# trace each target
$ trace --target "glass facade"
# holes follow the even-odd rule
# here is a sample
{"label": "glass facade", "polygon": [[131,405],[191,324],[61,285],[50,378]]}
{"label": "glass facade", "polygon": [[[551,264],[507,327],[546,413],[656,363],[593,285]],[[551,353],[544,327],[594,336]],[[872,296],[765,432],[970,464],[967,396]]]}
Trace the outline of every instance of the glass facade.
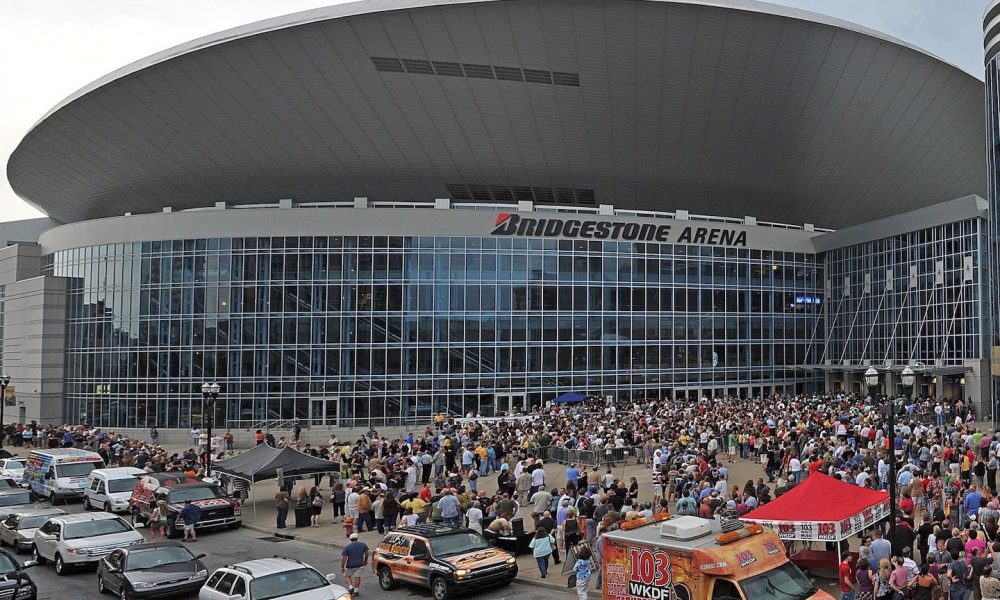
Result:
{"label": "glass facade", "polygon": [[326,236],[193,239],[103,245],[60,251],[45,257],[44,273],[70,278],[65,389],[67,417],[106,427],[185,427],[205,421],[200,391],[203,381],[219,381],[224,393],[215,424],[244,428],[264,421],[297,419],[336,425],[394,424],[428,420],[434,412],[494,414],[507,409],[505,394],[516,393],[534,405],[567,390],[620,395],[691,397],[704,393],[810,392],[823,387],[822,375],[799,368],[823,351],[824,272],[813,254],[690,245],[582,240],[469,237]]}
{"label": "glass facade", "polygon": [[828,338],[821,348],[820,363],[840,365],[846,360],[855,365],[869,361],[878,367],[888,362],[897,366],[918,363],[929,366],[960,366],[988,355],[988,333],[984,327],[988,294],[986,271],[987,257],[987,222],[980,219],[968,219],[832,250],[824,255],[828,284],[826,312]]}

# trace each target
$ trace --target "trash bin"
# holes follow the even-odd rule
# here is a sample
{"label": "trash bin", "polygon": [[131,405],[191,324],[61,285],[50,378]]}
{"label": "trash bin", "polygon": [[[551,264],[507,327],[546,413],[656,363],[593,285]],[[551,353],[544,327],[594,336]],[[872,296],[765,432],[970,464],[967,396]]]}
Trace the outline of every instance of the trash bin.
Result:
{"label": "trash bin", "polygon": [[295,516],[295,528],[311,527],[311,522],[312,510],[309,503],[300,503],[296,505],[294,512]]}

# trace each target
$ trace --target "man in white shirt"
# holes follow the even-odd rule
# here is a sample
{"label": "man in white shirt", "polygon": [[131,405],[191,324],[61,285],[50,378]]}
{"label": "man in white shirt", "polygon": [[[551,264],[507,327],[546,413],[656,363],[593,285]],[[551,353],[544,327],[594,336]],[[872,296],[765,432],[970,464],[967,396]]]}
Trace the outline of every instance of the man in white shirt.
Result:
{"label": "man in white shirt", "polygon": [[800,478],[802,469],[801,462],[798,458],[793,456],[789,461],[789,477],[790,481],[794,483],[798,483],[802,480]]}
{"label": "man in white shirt", "polygon": [[545,471],[539,462],[538,468],[531,472],[531,494],[545,487]]}

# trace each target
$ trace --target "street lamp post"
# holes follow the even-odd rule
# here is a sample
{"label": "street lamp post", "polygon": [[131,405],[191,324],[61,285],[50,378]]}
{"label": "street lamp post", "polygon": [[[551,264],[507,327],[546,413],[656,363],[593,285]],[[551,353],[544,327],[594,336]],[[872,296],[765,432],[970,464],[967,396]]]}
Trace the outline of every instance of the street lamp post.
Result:
{"label": "street lamp post", "polygon": [[0,379],[0,448],[3,448],[4,440],[6,433],[3,429],[4,427],[4,409],[6,401],[5,398],[5,393],[6,389],[10,383],[10,378],[8,374],[4,373]]}
{"label": "street lamp post", "polygon": [[207,442],[205,468],[205,473],[206,477],[211,475],[212,443],[212,428],[214,424],[215,414],[215,404],[221,388],[217,383],[204,383],[201,387],[203,397],[210,410],[210,415],[207,425]]}

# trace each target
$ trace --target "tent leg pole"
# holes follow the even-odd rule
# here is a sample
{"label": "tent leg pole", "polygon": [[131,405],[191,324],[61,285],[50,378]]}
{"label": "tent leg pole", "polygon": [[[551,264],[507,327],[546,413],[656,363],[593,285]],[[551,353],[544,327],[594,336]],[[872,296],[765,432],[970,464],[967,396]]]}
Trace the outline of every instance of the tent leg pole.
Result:
{"label": "tent leg pole", "polygon": [[842,556],[842,540],[838,540],[837,543],[837,554],[838,562],[837,567],[839,573],[840,563],[843,561]]}

